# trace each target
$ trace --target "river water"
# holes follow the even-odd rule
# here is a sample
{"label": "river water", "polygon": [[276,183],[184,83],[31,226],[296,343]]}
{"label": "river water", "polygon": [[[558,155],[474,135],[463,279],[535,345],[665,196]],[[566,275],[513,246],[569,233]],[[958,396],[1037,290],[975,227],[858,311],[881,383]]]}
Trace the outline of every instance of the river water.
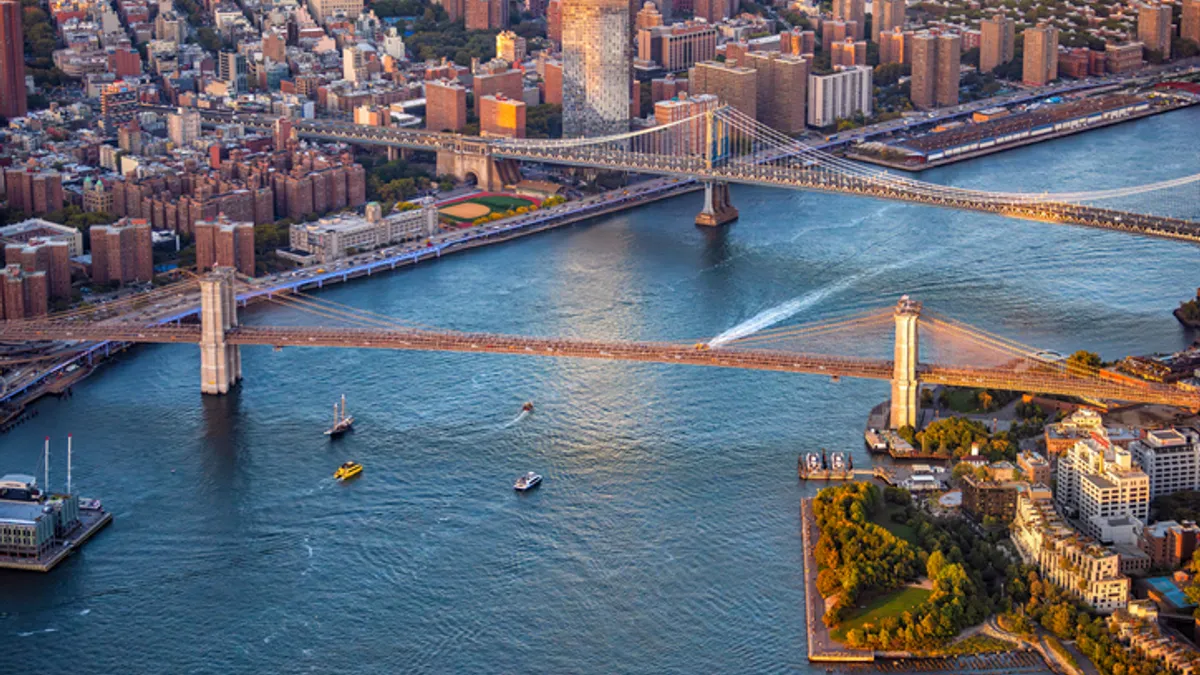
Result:
{"label": "river water", "polygon": [[[115,524],[49,576],[0,572],[0,643],[13,658],[36,668],[82,672],[591,672],[823,672],[806,663],[798,506],[797,455],[821,447],[859,452],[865,413],[887,395],[887,384],[768,373],[502,356],[245,348],[245,383],[229,397],[201,397],[195,348],[163,346],[138,349],[75,388],[74,398],[41,402],[38,417],[0,439],[0,470],[38,472],[42,437],[53,439],[52,483],[65,478],[64,435],[75,434],[75,484],[115,512]],[[1096,350],[1106,357],[1179,348],[1191,341],[1169,313],[1200,284],[1200,248],[1184,243],[845,197],[734,187],[741,220],[722,234],[695,229],[698,194],[320,292],[323,298],[409,320],[453,329],[630,339],[706,339],[762,315],[794,324],[887,305],[907,291],[941,313],[1043,348]],[[927,173],[928,179],[974,187],[1063,191],[1135,184],[1196,172],[1200,110],[1194,108]],[[344,392],[358,421],[353,435],[331,443],[322,436],[334,399]],[[287,308],[260,307],[247,313],[251,322],[304,322]],[[542,488],[527,496],[513,494],[511,481],[529,469],[547,476]],[[365,463],[365,474],[349,484],[334,484],[330,472],[348,458]],[[536,401],[535,414],[517,417],[524,400]]]}

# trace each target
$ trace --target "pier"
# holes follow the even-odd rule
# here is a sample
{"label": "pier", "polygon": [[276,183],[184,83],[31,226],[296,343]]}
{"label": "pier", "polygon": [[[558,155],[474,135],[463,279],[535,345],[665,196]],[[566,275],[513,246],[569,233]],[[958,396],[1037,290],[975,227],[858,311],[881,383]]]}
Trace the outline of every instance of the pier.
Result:
{"label": "pier", "polygon": [[64,537],[57,538],[51,547],[39,557],[35,558],[7,556],[0,556],[0,568],[42,572],[49,572],[113,520],[112,514],[102,509],[81,508],[79,512],[79,525]]}

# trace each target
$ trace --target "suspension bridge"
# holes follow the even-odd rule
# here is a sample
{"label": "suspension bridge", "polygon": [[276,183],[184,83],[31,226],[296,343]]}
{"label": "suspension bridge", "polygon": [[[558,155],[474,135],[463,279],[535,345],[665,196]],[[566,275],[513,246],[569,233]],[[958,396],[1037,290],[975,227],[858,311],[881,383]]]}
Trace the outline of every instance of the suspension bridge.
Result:
{"label": "suspension bridge", "polygon": [[[100,308],[77,310],[36,320],[0,322],[0,342],[56,341],[197,344],[201,353],[201,392],[224,395],[242,378],[240,346],[330,347],[491,354],[687,365],[821,375],[836,380],[844,377],[891,381],[890,425],[895,428],[918,423],[921,384],[959,386],[1073,396],[1115,401],[1165,404],[1200,411],[1200,392],[1171,385],[1146,382],[1102,369],[1079,366],[1016,342],[925,310],[919,302],[905,296],[896,305],[822,322],[768,329],[744,336],[665,341],[632,341],[508,335],[448,330],[416,324],[296,293],[270,294],[265,298],[320,322],[312,326],[246,325],[239,320],[235,276],[231,270],[220,268],[207,276],[153,291],[153,297],[137,296]],[[200,295],[200,324],[171,323],[147,325],[124,318],[134,306],[197,290]],[[862,338],[880,330],[886,336],[854,354],[850,345],[871,342]]]}
{"label": "suspension bridge", "polygon": [[[732,209],[724,186],[732,183],[844,194],[995,214],[1021,219],[1095,227],[1200,242],[1200,173],[1148,184],[1101,190],[1054,193],[1004,192],[955,187],[922,181],[845,160],[794,139],[728,106],[662,125],[613,136],[554,140],[475,137],[402,128],[368,126],[329,120],[289,120],[294,134],[306,139],[437,152],[439,173],[477,181],[484,189],[499,189],[519,175],[514,162],[527,161],[702,180],[706,186],[705,215]],[[208,120],[235,121],[251,128],[271,129],[277,118],[250,114],[206,113]]]}

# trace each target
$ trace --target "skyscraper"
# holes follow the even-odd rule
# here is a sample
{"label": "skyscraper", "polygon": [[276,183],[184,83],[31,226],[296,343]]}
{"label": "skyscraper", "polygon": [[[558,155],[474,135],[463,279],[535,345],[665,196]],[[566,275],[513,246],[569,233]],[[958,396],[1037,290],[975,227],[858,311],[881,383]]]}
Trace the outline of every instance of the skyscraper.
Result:
{"label": "skyscraper", "polygon": [[1051,25],[1043,24],[1036,27],[1026,29],[1023,34],[1024,38],[1023,80],[1026,85],[1033,86],[1042,86],[1058,78],[1057,73],[1058,29]]}
{"label": "skyscraper", "polygon": [[20,2],[0,0],[0,115],[9,118],[23,117],[27,113],[24,66],[22,15],[22,6]]}
{"label": "skyscraper", "polygon": [[855,23],[853,35],[856,41],[864,39],[865,15],[865,0],[833,0],[833,14],[835,18],[847,22],[854,21]]}
{"label": "skyscraper", "polygon": [[996,14],[981,22],[980,71],[985,73],[990,72],[998,66],[1011,61],[1015,54],[1015,37],[1014,22],[1002,14]]}
{"label": "skyscraper", "polygon": [[1144,45],[1147,50],[1159,52],[1164,60],[1169,59],[1171,51],[1172,19],[1172,12],[1170,3],[1145,3],[1139,6],[1137,27],[1138,31],[1138,38]]}
{"label": "skyscraper", "polygon": [[594,136],[622,133],[628,130],[630,115],[631,52],[629,7],[627,0],[562,0],[563,124],[564,136]]}
{"label": "skyscraper", "polygon": [[923,32],[913,36],[912,43],[912,63],[911,100],[916,107],[927,108],[957,104],[958,100],[961,37],[957,35],[943,34],[939,35]]}
{"label": "skyscraper", "polygon": [[874,9],[872,35],[872,39],[878,44],[881,40],[880,36],[885,33],[892,33],[895,28],[904,26],[905,20],[906,0],[874,0],[873,5]]}

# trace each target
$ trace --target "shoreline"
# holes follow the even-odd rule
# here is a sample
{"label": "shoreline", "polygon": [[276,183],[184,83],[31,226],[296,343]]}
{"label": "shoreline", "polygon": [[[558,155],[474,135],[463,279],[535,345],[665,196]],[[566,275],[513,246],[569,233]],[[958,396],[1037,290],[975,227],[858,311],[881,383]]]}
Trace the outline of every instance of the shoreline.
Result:
{"label": "shoreline", "polygon": [[1200,101],[1194,101],[1160,109],[1152,109],[1121,118],[1105,121],[1075,129],[1066,129],[1033,138],[1028,138],[1002,145],[997,145],[951,157],[918,164],[909,164],[902,161],[892,161],[869,155],[861,154],[848,150],[844,153],[845,158],[897,170],[915,173],[950,165],[1048,141],[1079,134],[1178,110],[1200,105]]}
{"label": "shoreline", "polygon": [[[289,293],[312,288],[323,288],[326,283],[340,283],[412,266],[447,255],[510,241],[694,192],[702,189],[703,184],[694,180],[672,182],[668,179],[653,179],[665,182],[647,188],[647,192],[614,201],[562,212],[536,212],[513,218],[533,218],[529,221],[498,230],[485,230],[465,235],[460,239],[406,252],[387,258],[368,262],[346,269],[253,290],[237,295],[236,300],[244,307],[267,300],[276,293]],[[122,343],[100,342],[83,349],[70,358],[60,362],[37,378],[21,387],[0,395],[0,406],[10,409],[12,418],[20,416],[28,407],[61,386],[62,377],[54,377],[73,364],[78,364],[81,370],[72,374],[70,385],[75,385],[94,374],[113,356],[129,349],[130,345]],[[198,314],[200,309],[196,306],[188,310],[155,320],[150,325],[176,322]],[[491,224],[503,228],[504,220]]]}

